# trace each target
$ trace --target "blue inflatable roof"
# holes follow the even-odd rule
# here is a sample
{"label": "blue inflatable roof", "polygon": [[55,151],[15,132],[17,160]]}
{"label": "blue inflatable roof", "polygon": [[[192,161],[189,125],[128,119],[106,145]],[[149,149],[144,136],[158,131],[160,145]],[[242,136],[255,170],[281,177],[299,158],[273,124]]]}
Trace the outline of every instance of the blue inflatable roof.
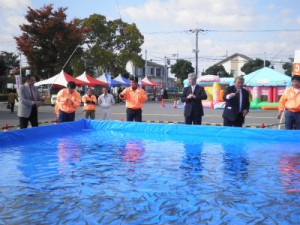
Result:
{"label": "blue inflatable roof", "polygon": [[245,82],[244,81],[245,86],[290,86],[291,81],[291,77],[288,76],[267,67],[264,67],[244,76]]}

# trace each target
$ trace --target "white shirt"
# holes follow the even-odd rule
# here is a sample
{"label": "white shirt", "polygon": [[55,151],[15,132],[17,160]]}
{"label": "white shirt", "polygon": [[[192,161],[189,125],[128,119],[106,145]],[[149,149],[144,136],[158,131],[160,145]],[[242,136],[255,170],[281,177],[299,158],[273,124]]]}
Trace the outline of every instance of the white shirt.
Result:
{"label": "white shirt", "polygon": [[193,94],[195,89],[195,84],[193,87],[191,84],[192,92]]}
{"label": "white shirt", "polygon": [[112,95],[108,93],[106,95],[102,94],[98,97],[98,101],[99,105],[103,108],[110,108],[112,104],[114,104],[115,103],[113,95]]}

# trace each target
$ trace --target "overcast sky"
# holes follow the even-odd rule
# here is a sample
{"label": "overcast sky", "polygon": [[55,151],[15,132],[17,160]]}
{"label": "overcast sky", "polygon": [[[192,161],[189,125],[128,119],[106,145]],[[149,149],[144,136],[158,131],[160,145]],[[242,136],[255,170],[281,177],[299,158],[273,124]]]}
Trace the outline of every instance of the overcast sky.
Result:
{"label": "overcast sky", "polygon": [[205,70],[210,66],[235,53],[243,54],[254,59],[258,58],[270,60],[275,65],[275,69],[280,70],[282,62],[287,62],[289,57],[294,57],[295,50],[300,48],[300,0],[294,0],[165,0],[87,0],[83,1],[65,0],[50,1],[42,0],[0,0],[0,17],[1,21],[0,32],[0,51],[6,51],[18,53],[13,36],[20,35],[19,25],[25,22],[25,16],[27,12],[28,6],[36,10],[47,4],[53,4],[54,8],[67,7],[68,21],[75,18],[86,18],[93,14],[100,14],[111,20],[120,18],[127,23],[135,23],[145,38],[142,54],[145,60],[145,50],[147,50],[147,58],[164,65],[164,56],[171,58],[173,64],[177,57],[192,61],[195,68],[195,61],[196,35],[193,31],[198,29],[203,31],[199,32],[198,39],[199,61],[199,71]]}

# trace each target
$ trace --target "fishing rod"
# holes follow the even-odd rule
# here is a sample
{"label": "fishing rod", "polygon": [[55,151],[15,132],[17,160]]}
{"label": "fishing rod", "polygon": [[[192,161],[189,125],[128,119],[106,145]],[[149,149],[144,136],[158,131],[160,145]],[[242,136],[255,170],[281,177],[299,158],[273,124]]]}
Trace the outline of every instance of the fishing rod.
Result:
{"label": "fishing rod", "polygon": [[280,126],[282,124],[284,124],[284,122],[281,122],[277,123],[263,126],[266,127],[271,127],[279,125]]}
{"label": "fishing rod", "polygon": [[[69,57],[62,68],[62,72],[63,71],[65,67],[72,57],[78,48],[81,44],[78,44]],[[52,83],[48,90],[49,90],[50,93],[50,90],[58,78],[59,76],[59,74],[58,74]]]}

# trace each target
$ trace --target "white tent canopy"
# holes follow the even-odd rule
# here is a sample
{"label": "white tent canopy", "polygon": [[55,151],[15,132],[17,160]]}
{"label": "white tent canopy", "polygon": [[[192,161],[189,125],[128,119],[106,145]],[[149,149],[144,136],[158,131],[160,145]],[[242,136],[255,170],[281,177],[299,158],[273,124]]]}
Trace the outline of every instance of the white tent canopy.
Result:
{"label": "white tent canopy", "polygon": [[150,86],[154,87],[157,86],[161,87],[163,85],[159,83],[157,83],[151,80],[146,76],[146,77],[141,80],[142,82],[142,86]]}
{"label": "white tent canopy", "polygon": [[75,78],[77,79],[85,82],[88,83],[88,86],[94,86],[99,85],[104,86],[108,86],[108,83],[98,80],[97,79],[92,77],[88,74],[85,71],[83,74]]}
{"label": "white tent canopy", "polygon": [[53,85],[51,84],[60,85],[66,87],[68,82],[71,81],[75,82],[76,85],[87,85],[87,83],[83,81],[77,79],[71,76],[62,70],[60,73],[52,77],[45,80],[40,81],[36,83],[35,82],[35,86],[46,85],[48,84]]}

